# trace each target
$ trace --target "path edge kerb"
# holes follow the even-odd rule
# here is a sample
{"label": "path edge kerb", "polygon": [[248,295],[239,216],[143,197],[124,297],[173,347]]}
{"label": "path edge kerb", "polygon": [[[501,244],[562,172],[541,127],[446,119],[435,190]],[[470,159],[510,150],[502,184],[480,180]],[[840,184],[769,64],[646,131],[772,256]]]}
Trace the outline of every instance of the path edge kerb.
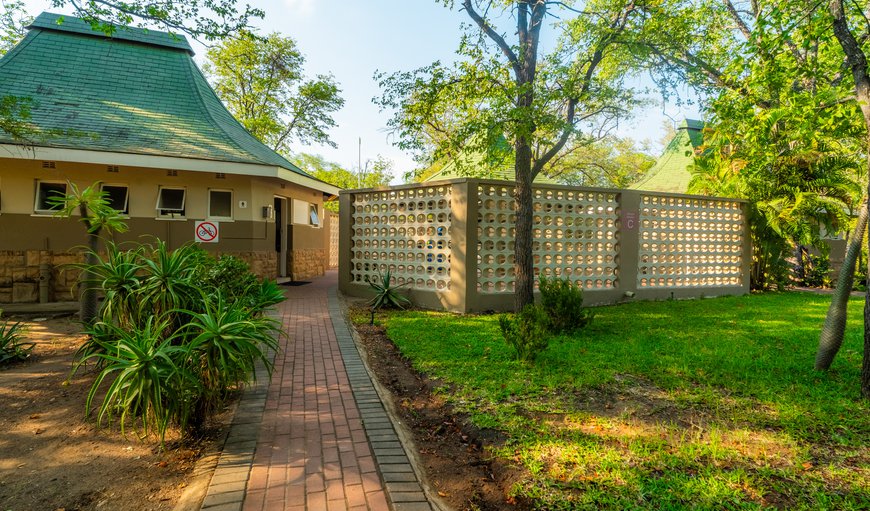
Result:
{"label": "path edge kerb", "polygon": [[402,446],[419,483],[429,503],[435,511],[453,511],[433,489],[427,477],[415,443],[413,439],[413,434],[400,419],[394,403],[392,393],[382,385],[368,364],[368,353],[363,344],[360,336],[349,317],[348,299],[334,287],[329,290],[329,301],[335,306],[330,309],[337,310],[341,317],[332,317],[334,323],[341,322],[350,334],[363,366],[375,391],[380,399],[385,411]]}

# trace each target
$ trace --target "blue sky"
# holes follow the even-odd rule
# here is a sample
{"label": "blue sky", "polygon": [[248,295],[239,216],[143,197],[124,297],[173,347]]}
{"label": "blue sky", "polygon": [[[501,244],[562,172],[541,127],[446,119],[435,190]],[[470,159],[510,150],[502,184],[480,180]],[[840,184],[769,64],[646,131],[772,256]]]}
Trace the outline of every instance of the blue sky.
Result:
{"label": "blue sky", "polygon": [[[378,0],[365,2],[357,0],[249,0],[251,4],[264,10],[266,17],[253,23],[265,32],[276,31],[294,38],[307,58],[306,74],[332,74],[341,86],[346,103],[344,108],[334,116],[339,126],[331,132],[331,137],[338,145],[337,150],[327,146],[293,147],[294,151],[319,154],[348,168],[357,168],[358,140],[362,138],[362,161],[382,155],[394,161],[398,177],[415,166],[411,157],[393,146],[391,136],[384,130],[390,113],[380,111],[370,100],[380,92],[372,76],[376,70],[391,72],[411,70],[428,64],[435,60],[452,61],[459,40],[460,26],[468,20],[466,13],[446,8],[438,0]],[[621,123],[618,134],[641,140],[657,141],[662,135],[662,124],[668,117],[680,122],[684,117],[697,118],[697,109],[692,106],[661,105],[661,98],[653,98],[658,104],[636,114],[634,119]],[[33,16],[42,11],[64,12],[51,6],[48,0],[28,0],[26,5]],[[197,50],[197,60],[201,63],[205,50],[200,46]],[[641,78],[637,85],[646,85]]]}

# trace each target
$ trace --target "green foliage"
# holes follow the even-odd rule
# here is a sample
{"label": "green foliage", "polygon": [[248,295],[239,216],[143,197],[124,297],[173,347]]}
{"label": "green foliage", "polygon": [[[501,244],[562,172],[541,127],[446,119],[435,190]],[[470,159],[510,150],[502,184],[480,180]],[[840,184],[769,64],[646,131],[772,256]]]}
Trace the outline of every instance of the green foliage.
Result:
{"label": "green foliage", "polygon": [[268,354],[278,350],[275,334],[280,326],[276,320],[260,316],[255,316],[240,302],[225,303],[219,294],[216,300],[204,300],[203,313],[188,311],[189,322],[179,330],[190,355],[191,370],[196,376],[202,391],[197,397],[193,419],[200,423],[204,418],[219,410],[229,390],[245,384],[255,373],[255,364],[258,360],[263,362],[271,374],[272,364]]}
{"label": "green foliage", "polygon": [[573,283],[570,279],[561,279],[557,278],[549,279],[541,277],[539,281],[539,288],[541,296],[541,306],[549,318],[549,323],[552,331],[557,334],[572,333],[584,328],[590,324],[594,316],[593,310],[582,307],[583,299],[582,287]]}
{"label": "green foliage", "polygon": [[[503,463],[519,467],[514,497],[527,509],[722,509],[759,509],[763,502],[786,502],[791,509],[865,509],[868,474],[859,469],[870,431],[870,401],[861,398],[854,385],[860,373],[863,340],[862,303],[850,302],[845,343],[830,372],[820,375],[810,365],[829,297],[805,293],[770,293],[726,298],[633,303],[597,308],[596,321],[580,334],[561,338],[538,356],[534,365],[516,362],[513,348],[501,341],[498,317],[414,311],[394,312],[381,318],[389,337],[417,369],[442,382],[442,396],[477,427],[495,431],[505,440],[492,444],[491,454]],[[817,452],[830,453],[819,463]]]}
{"label": "green foliage", "polygon": [[0,57],[4,54],[22,39],[26,34],[26,27],[32,22],[32,18],[27,14],[24,2],[21,0],[2,0],[0,3],[0,18]]}
{"label": "green foliage", "polygon": [[313,79],[305,79],[303,72],[304,58],[293,39],[276,33],[261,36],[251,31],[243,31],[235,37],[226,39],[206,52],[208,61],[204,69],[211,79],[217,93],[234,116],[256,137],[277,151],[288,153],[290,143],[335,145],[328,136],[328,130],[336,125],[332,115],[343,106],[344,101],[340,96],[341,91],[331,75],[319,75]]}
{"label": "green foliage", "polygon": [[36,343],[23,342],[23,328],[20,322],[13,323],[9,320],[3,320],[0,324],[0,365],[13,361],[18,361],[28,359]]}
{"label": "green foliage", "polygon": [[[336,163],[327,161],[322,156],[303,153],[299,153],[289,157],[295,164],[318,179],[343,189],[375,188],[389,185],[392,178],[393,162],[379,154],[375,160],[367,160],[361,172],[358,169],[356,173]],[[331,211],[338,212],[338,201],[329,201],[324,204],[325,208]]]}
{"label": "green foliage", "polygon": [[236,0],[203,0],[165,1],[158,5],[144,0],[135,0],[120,4],[107,0],[94,0],[86,2],[78,2],[71,0],[53,0],[52,5],[57,8],[71,7],[75,15],[91,23],[93,28],[110,35],[119,29],[129,26],[155,26],[173,33],[186,33],[197,39],[212,41],[233,37],[248,28],[251,19],[264,18],[265,12],[246,4],[240,11]]}
{"label": "green foliage", "polygon": [[797,265],[794,273],[799,285],[808,287],[821,288],[831,288],[830,263],[828,255],[820,255],[804,254],[802,264]]}
{"label": "green foliage", "polygon": [[202,262],[198,266],[193,278],[197,282],[201,289],[207,289],[219,292],[223,298],[230,302],[234,302],[250,295],[250,288],[259,285],[258,279],[250,271],[249,265],[241,259],[232,255],[221,255],[216,258],[204,257]]}
{"label": "green foliage", "polygon": [[514,350],[516,359],[525,362],[534,362],[541,352],[547,349],[551,335],[551,329],[550,318],[542,306],[528,305],[519,313],[512,316],[506,314],[498,316],[498,321],[501,332],[505,340]]}
{"label": "green foliage", "polygon": [[98,424],[120,415],[121,427],[136,420],[142,427],[142,434],[157,433],[162,440],[168,425],[176,424],[187,434],[198,431],[209,416],[221,408],[231,390],[239,388],[253,376],[255,361],[262,360],[271,371],[270,353],[278,348],[275,338],[281,325],[265,315],[267,309],[283,300],[283,292],[273,281],[261,282],[249,272],[247,264],[232,256],[214,257],[192,243],[171,251],[160,239],[153,246],[133,244],[125,251],[113,243],[107,243],[106,256],[95,254],[97,262],[87,270],[94,278],[88,285],[104,290],[105,296],[97,321],[88,328],[89,338],[78,351],[76,369],[92,363],[99,372],[88,399],[88,406],[99,394],[99,388],[103,381],[112,382],[99,408]]}
{"label": "green foliage", "polygon": [[391,273],[388,269],[384,274],[378,274],[378,278],[374,281],[369,282],[370,287],[374,290],[375,296],[370,300],[369,304],[373,311],[383,307],[403,309],[405,305],[412,303],[407,297],[398,293],[397,288],[402,286],[395,286],[392,280]]}
{"label": "green foliage", "polygon": [[655,163],[656,159],[648,154],[649,146],[640,146],[633,139],[608,136],[602,139],[575,147],[562,158],[556,161],[545,170],[546,174],[562,183],[573,186],[623,188],[627,188],[640,180]]}
{"label": "green foliage", "polygon": [[170,320],[165,316],[150,316],[144,323],[125,330],[110,324],[98,323],[86,331],[99,349],[90,350],[79,364],[95,359],[100,370],[89,392],[85,408],[90,411],[92,403],[104,381],[111,382],[99,407],[97,418],[98,424],[112,420],[116,414],[120,415],[121,430],[124,434],[126,424],[135,417],[141,419],[144,436],[153,430],[163,442],[167,427],[174,421],[183,427],[187,425],[190,406],[186,399],[196,392],[197,381],[178,364],[185,359],[186,348],[175,344],[172,336],[164,339],[164,333],[169,327]]}

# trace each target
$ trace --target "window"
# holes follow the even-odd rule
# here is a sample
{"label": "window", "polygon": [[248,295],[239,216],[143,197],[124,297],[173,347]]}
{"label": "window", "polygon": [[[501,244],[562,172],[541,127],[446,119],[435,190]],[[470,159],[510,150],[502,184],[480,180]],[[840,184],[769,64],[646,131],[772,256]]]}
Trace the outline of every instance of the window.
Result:
{"label": "window", "polygon": [[233,218],[233,213],[232,205],[233,201],[233,195],[232,191],[222,190],[209,190],[209,209],[208,216],[211,218]]}
{"label": "window", "polygon": [[128,196],[129,198],[128,187],[125,185],[109,185],[103,184],[101,190],[105,195],[105,199],[110,207],[124,214],[128,214]]}
{"label": "window", "polygon": [[66,196],[67,188],[65,183],[57,183],[38,181],[37,185],[34,209],[35,213],[50,213],[61,209],[60,205],[51,203],[50,199]]}
{"label": "window", "polygon": [[310,224],[316,226],[320,225],[318,214],[318,209],[316,204],[310,204],[309,207],[310,208],[309,212],[309,216]]}
{"label": "window", "polygon": [[186,190],[183,188],[167,188],[161,187],[159,190],[158,199],[156,207],[160,216],[181,217],[185,216],[185,206]]}

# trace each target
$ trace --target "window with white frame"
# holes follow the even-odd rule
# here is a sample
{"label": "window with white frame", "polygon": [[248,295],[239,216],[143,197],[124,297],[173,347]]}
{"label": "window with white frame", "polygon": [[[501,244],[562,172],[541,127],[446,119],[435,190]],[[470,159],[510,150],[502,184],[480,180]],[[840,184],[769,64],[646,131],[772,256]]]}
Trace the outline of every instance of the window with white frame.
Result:
{"label": "window with white frame", "polygon": [[319,226],[320,222],[318,212],[318,208],[316,204],[309,204],[309,217],[310,225]]}
{"label": "window with white frame", "polygon": [[42,213],[45,214],[52,213],[62,208],[61,204],[53,203],[51,199],[64,197],[67,192],[67,187],[66,183],[58,182],[37,181],[34,206],[34,212],[38,214]]}
{"label": "window with white frame", "polygon": [[231,219],[233,216],[233,192],[229,190],[209,190],[209,205],[208,214],[209,218]]}
{"label": "window with white frame", "polygon": [[129,191],[128,186],[124,185],[110,184],[103,184],[100,190],[104,193],[104,197],[110,207],[123,214],[129,214]]}
{"label": "window with white frame", "polygon": [[186,188],[160,187],[156,207],[159,216],[164,217],[184,217],[185,213]]}

